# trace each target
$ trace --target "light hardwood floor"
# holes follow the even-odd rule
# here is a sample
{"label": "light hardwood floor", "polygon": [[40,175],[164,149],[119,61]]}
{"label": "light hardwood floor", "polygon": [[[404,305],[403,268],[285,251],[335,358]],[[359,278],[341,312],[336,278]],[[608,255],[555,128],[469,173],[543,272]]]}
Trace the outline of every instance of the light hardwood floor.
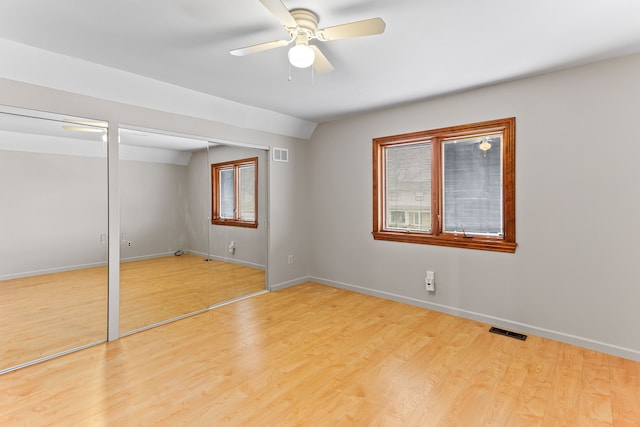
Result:
{"label": "light hardwood floor", "polygon": [[205,262],[205,258],[194,255],[186,254],[181,256],[170,256],[125,263],[121,264],[121,317],[120,332],[124,333],[192,312],[204,309],[212,305],[257,292],[265,289],[265,271],[241,265],[217,260]]}
{"label": "light hardwood floor", "polygon": [[310,283],[225,305],[208,312],[0,376],[0,426],[459,426],[640,426],[640,363],[532,336],[524,342],[489,333],[487,325],[386,300]]}
{"label": "light hardwood floor", "polygon": [[[107,267],[97,267],[9,280],[0,282],[0,370],[5,369],[70,349],[106,340],[107,332]],[[263,270],[215,260],[206,262],[203,257],[186,254],[178,257],[172,256],[125,263],[121,264],[120,314],[120,332],[124,333],[209,307],[215,304],[265,289],[265,275]]]}

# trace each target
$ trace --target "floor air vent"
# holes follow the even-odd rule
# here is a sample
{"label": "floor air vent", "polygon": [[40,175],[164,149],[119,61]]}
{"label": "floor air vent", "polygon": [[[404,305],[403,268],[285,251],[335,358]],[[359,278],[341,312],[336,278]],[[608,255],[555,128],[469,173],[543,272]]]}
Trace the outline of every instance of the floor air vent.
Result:
{"label": "floor air vent", "polygon": [[527,337],[527,335],[515,332],[510,331],[503,329],[495,327],[491,327],[489,331],[497,334],[525,341]]}

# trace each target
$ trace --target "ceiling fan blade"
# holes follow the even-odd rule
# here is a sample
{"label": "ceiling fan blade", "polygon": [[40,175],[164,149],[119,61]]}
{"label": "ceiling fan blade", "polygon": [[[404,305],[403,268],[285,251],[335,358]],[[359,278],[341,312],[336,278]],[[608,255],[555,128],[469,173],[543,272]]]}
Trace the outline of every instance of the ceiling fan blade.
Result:
{"label": "ceiling fan blade", "polygon": [[285,5],[279,0],[259,0],[269,11],[272,14],[286,27],[293,28],[298,25],[296,21],[291,14]]}
{"label": "ceiling fan blade", "polygon": [[385,31],[386,23],[380,18],[373,18],[369,19],[325,28],[317,31],[317,37],[319,40],[326,41],[349,38],[380,34]]}
{"label": "ceiling fan blade", "polygon": [[334,67],[332,65],[326,57],[317,46],[310,44],[309,43],[309,47],[313,50],[315,54],[315,58],[313,64],[312,64],[315,71],[320,74],[327,73],[334,71]]}
{"label": "ceiling fan blade", "polygon": [[236,56],[243,56],[268,50],[279,47],[285,46],[292,42],[290,40],[278,40],[250,46],[237,49],[230,51],[230,54]]}

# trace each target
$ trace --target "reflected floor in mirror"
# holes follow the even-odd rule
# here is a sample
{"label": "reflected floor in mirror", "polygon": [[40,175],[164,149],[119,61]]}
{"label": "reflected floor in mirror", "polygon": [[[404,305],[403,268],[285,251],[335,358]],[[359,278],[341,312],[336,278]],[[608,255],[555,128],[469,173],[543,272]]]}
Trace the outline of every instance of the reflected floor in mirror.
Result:
{"label": "reflected floor in mirror", "polygon": [[0,281],[0,370],[88,344],[106,340],[107,336],[107,270],[105,266],[85,269]]}
{"label": "reflected floor in mirror", "polygon": [[[0,370],[15,366],[73,348],[105,340],[107,335],[107,266],[0,281]],[[214,260],[207,262],[204,257],[186,254],[124,263],[121,266],[121,332],[125,333],[202,309],[215,304],[265,290],[265,270]]]}
{"label": "reflected floor in mirror", "polygon": [[257,292],[265,289],[265,274],[264,270],[216,260],[206,262],[206,258],[196,255],[187,254],[180,256],[169,256],[125,263],[121,264],[121,301],[120,332],[125,333],[186,314],[207,308],[212,305]]}

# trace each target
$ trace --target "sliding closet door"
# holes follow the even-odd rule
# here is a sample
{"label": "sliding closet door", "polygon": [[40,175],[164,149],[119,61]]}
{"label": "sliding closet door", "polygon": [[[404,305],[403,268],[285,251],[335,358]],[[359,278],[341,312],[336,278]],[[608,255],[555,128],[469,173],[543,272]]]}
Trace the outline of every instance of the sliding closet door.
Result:
{"label": "sliding closet door", "polygon": [[267,240],[267,198],[268,150],[245,147],[236,145],[212,144],[209,149],[209,160],[211,171],[211,179],[205,191],[209,191],[211,201],[209,214],[212,219],[210,226],[210,272],[211,292],[209,302],[211,306],[266,290]]}
{"label": "sliding closet door", "polygon": [[199,184],[208,180],[207,157],[206,153],[208,142],[165,134],[159,131],[124,126],[120,131],[120,152],[119,171],[121,180],[120,191],[121,216],[120,253],[120,333],[125,335],[205,310],[208,306],[209,283],[207,255],[208,241],[206,219],[202,218],[202,212],[194,212],[193,200],[204,196],[196,191]]}
{"label": "sliding closet door", "polygon": [[0,267],[0,372],[5,371],[104,341],[107,336],[107,196],[106,123],[83,119],[39,113],[40,117],[32,117],[26,112],[3,107],[0,111]]}

